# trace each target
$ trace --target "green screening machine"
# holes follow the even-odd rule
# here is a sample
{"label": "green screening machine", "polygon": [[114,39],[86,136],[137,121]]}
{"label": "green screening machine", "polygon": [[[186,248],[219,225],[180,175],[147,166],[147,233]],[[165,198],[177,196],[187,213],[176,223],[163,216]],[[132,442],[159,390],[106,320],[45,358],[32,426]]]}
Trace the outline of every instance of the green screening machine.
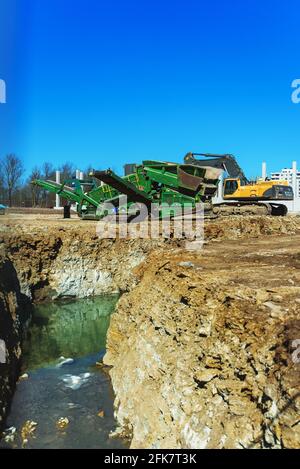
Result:
{"label": "green screening machine", "polygon": [[[136,208],[137,204],[144,204],[148,209],[157,207],[157,216],[163,217],[167,206],[178,207],[181,211],[183,207],[189,207],[193,210],[197,203],[203,202],[205,211],[212,211],[212,199],[216,193],[220,175],[222,170],[217,168],[196,166],[191,164],[181,164],[157,161],[143,161],[142,164],[125,165],[125,176],[120,177],[110,169],[103,171],[92,171],[89,180],[82,180],[74,179],[65,181],[61,184],[48,180],[35,180],[31,183],[41,187],[45,190],[52,192],[72,203],[76,204],[78,215],[83,219],[100,219],[110,212],[120,213],[128,210],[132,207]],[[101,181],[101,185],[97,185],[96,181]]]}

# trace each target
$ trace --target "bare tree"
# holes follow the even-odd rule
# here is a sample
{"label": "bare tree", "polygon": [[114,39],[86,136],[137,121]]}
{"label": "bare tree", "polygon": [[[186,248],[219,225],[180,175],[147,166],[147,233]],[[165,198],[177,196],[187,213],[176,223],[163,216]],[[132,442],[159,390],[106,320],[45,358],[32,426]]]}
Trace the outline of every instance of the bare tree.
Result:
{"label": "bare tree", "polygon": [[41,171],[37,166],[35,167],[34,167],[29,177],[28,183],[29,181],[30,186],[31,194],[32,207],[36,207],[39,203],[42,191],[41,187],[40,187],[36,185],[30,184],[32,180],[40,179],[41,177]]}
{"label": "bare tree", "polygon": [[54,177],[55,173],[52,163],[46,162],[42,164],[42,170],[43,178],[45,178],[47,180]]}
{"label": "bare tree", "polygon": [[9,206],[12,207],[12,196],[14,192],[17,188],[24,170],[22,162],[15,154],[8,154],[4,159],[2,169],[3,178],[4,182],[4,186],[8,193],[8,198]]}
{"label": "bare tree", "polygon": [[[52,163],[46,162],[42,164],[42,175],[43,179],[48,180],[55,179],[55,172]],[[44,190],[43,189],[42,196],[43,202],[46,208],[47,206],[48,208],[49,195],[48,191]],[[50,194],[50,198],[51,200],[51,196]]]}
{"label": "bare tree", "polygon": [[90,179],[90,174],[93,170],[94,168],[90,165],[84,170],[84,174],[86,178],[86,179]]}
{"label": "bare tree", "polygon": [[75,168],[73,164],[69,162],[67,162],[63,164],[59,169],[61,173],[61,180],[62,182],[68,179],[72,179],[74,177],[75,173]]}
{"label": "bare tree", "polygon": [[3,165],[0,165],[0,203],[3,202],[4,202],[4,179],[2,170],[1,166]]}

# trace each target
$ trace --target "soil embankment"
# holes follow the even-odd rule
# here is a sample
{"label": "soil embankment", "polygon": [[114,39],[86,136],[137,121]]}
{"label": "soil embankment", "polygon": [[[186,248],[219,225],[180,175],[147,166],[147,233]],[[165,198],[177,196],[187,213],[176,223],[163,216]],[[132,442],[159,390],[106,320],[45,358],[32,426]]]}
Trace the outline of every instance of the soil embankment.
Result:
{"label": "soil embankment", "polygon": [[[300,370],[292,346],[293,341],[300,338],[299,312],[300,306],[300,260],[300,218],[236,217],[208,222],[205,227],[206,243],[202,251],[189,252],[183,249],[183,242],[179,240],[99,239],[96,233],[96,223],[77,220],[61,220],[40,216],[38,221],[32,216],[20,220],[16,217],[3,217],[0,229],[0,244],[5,245],[6,255],[1,267],[9,265],[13,274],[2,276],[14,285],[1,284],[2,317],[6,318],[3,326],[8,334],[13,334],[17,324],[13,318],[17,309],[19,294],[17,276],[22,294],[32,301],[68,296],[81,297],[114,292],[123,292],[109,330],[105,362],[113,367],[110,372],[116,396],[115,407],[121,431],[132,436],[132,447],[243,448],[248,447],[297,448],[300,440],[299,401]],[[19,352],[17,335],[12,343],[17,357]]]}
{"label": "soil embankment", "polygon": [[292,344],[300,344],[300,235],[290,235],[264,236],[254,239],[209,244],[201,253],[191,255],[181,250],[166,254],[163,258],[154,253],[136,272],[140,279],[138,285],[120,299],[117,310],[113,317],[109,331],[105,363],[112,366],[111,375],[116,397],[116,413],[122,432],[132,435],[132,448],[300,448],[300,364]]}
{"label": "soil embankment", "polygon": [[20,345],[21,335],[20,315],[21,299],[20,290],[16,272],[11,261],[7,257],[3,248],[0,247],[0,404],[0,429],[2,428],[5,416],[7,412],[9,403],[13,394],[15,385],[17,379],[19,367],[19,361],[21,353]]}

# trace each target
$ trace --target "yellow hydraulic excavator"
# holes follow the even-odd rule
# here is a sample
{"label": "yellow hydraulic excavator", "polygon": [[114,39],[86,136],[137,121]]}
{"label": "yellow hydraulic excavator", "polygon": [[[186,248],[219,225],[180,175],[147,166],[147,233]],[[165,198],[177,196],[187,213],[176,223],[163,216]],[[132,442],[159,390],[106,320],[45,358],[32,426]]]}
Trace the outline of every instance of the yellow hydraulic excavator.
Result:
{"label": "yellow hydraulic excavator", "polygon": [[[287,206],[279,201],[286,201],[293,200],[293,190],[286,180],[278,181],[265,180],[249,181],[233,155],[229,154],[224,155],[203,153],[188,153],[184,159],[185,163],[203,167],[207,166],[221,169],[230,176],[223,179],[222,195],[223,201],[214,204],[213,210],[216,215],[220,215],[243,214],[247,213],[252,214],[265,214],[283,216],[287,214]],[[205,159],[199,159],[194,157],[199,156],[205,157]]]}

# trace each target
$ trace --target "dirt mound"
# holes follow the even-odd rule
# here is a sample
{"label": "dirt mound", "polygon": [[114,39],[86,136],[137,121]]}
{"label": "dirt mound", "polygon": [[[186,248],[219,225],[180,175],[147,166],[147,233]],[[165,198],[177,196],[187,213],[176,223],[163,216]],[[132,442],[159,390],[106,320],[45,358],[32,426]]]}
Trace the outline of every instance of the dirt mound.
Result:
{"label": "dirt mound", "polygon": [[229,242],[207,247],[202,253],[189,255],[179,250],[163,258],[153,255],[139,268],[140,284],[120,299],[117,311],[113,316],[108,338],[108,349],[104,362],[112,366],[111,375],[116,397],[116,413],[123,432],[132,435],[132,447],[181,448],[300,448],[300,434],[299,412],[300,408],[300,365],[293,347],[294,340],[300,339],[300,299],[298,249],[300,237],[270,237],[259,240],[245,241],[238,244]]}

